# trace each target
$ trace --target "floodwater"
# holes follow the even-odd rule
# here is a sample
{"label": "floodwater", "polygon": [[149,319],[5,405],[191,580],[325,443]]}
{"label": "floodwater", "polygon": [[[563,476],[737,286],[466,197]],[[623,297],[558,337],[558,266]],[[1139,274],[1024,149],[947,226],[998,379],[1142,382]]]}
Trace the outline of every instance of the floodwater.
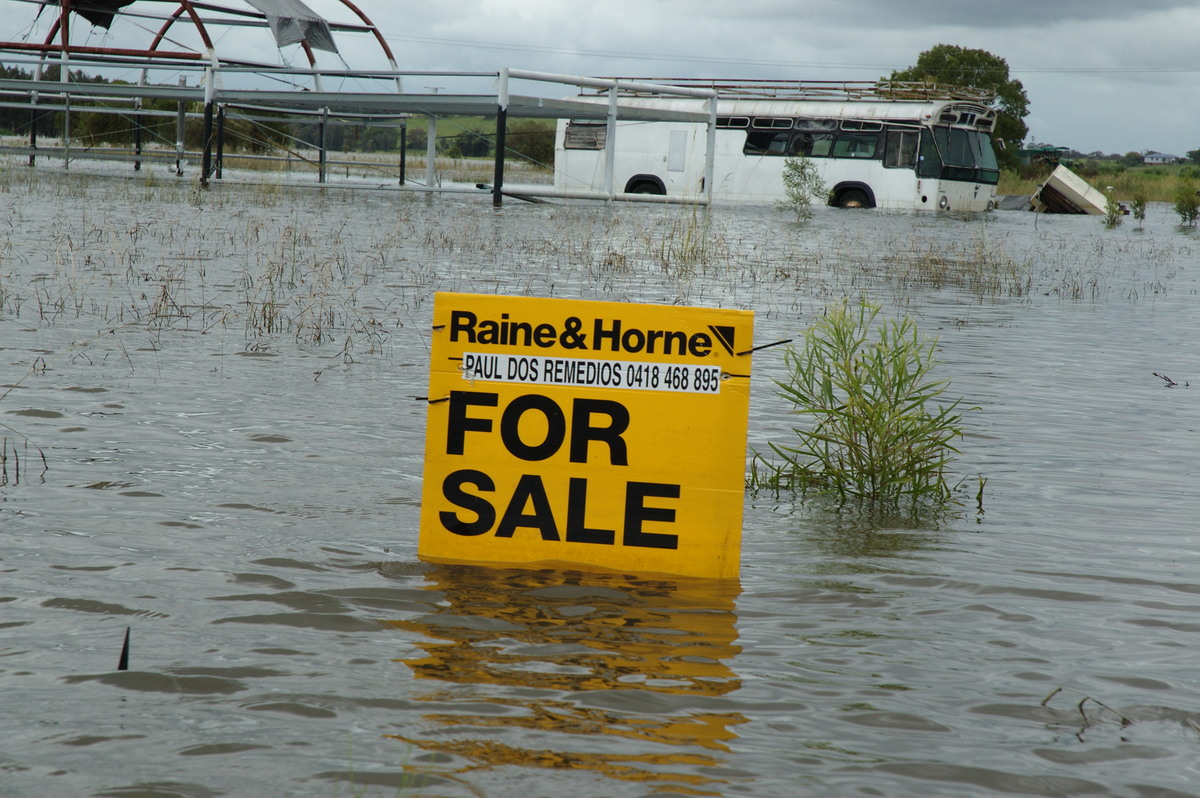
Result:
{"label": "floodwater", "polygon": [[[806,225],[773,208],[713,210],[532,204],[359,189],[222,184],[207,192],[170,177],[87,174],[0,166],[0,617],[0,794],[7,796],[781,796],[1200,796],[1200,316],[1197,241],[1165,205],[1109,230],[1096,217],[1042,217],[1004,211],[976,219],[822,210]],[[791,337],[840,296],[867,296],[940,338],[941,374],[973,410],[955,469],[964,479],[961,512],[948,519],[875,529],[814,499],[747,495],[739,584],[422,564],[416,556],[431,304],[436,290],[753,308],[758,344]],[[771,385],[784,366],[781,348],[755,354],[749,444],[785,443],[791,421]],[[128,670],[116,669],[126,628],[132,634]]]}

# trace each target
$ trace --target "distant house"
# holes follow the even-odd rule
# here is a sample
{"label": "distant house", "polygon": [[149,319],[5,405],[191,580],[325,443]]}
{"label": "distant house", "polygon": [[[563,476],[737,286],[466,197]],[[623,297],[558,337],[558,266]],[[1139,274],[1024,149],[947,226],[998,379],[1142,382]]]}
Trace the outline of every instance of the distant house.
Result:
{"label": "distant house", "polygon": [[1185,159],[1178,156],[1157,152],[1147,152],[1144,157],[1144,164],[1175,164],[1180,162]]}

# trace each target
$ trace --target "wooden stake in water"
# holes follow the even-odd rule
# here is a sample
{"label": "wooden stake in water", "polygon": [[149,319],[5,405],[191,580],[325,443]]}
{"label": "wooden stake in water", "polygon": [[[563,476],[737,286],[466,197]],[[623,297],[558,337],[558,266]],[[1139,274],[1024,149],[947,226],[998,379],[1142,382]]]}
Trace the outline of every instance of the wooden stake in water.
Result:
{"label": "wooden stake in water", "polygon": [[131,628],[127,627],[117,669],[122,672],[128,670],[130,643]]}

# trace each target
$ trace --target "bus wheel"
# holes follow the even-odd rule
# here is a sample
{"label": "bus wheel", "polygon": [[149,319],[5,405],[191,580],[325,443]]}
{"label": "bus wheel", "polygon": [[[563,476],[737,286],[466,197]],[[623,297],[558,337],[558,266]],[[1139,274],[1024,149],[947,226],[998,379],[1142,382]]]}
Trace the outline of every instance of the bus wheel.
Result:
{"label": "bus wheel", "polygon": [[844,192],[839,198],[838,203],[838,207],[845,209],[856,208],[863,208],[868,207],[868,198],[865,193],[860,190],[854,189]]}
{"label": "bus wheel", "polygon": [[655,181],[647,180],[641,180],[632,184],[627,191],[627,193],[634,194],[659,195],[664,195],[665,191]]}

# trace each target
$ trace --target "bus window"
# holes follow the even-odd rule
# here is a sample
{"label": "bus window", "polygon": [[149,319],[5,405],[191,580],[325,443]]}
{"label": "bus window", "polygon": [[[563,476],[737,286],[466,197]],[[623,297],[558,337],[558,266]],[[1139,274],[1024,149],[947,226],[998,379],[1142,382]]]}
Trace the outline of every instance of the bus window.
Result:
{"label": "bus window", "polygon": [[772,132],[762,132],[748,131],[743,151],[744,155],[759,155],[782,156],[786,155],[789,135],[786,131]]}
{"label": "bus window", "polygon": [[917,176],[923,178],[937,178],[941,175],[942,163],[938,150],[930,131],[926,129],[920,137],[919,148],[919,154],[917,166]]}
{"label": "bus window", "polygon": [[822,119],[800,118],[795,121],[795,128],[799,130],[812,131],[833,131],[838,129],[838,120],[834,119]]}
{"label": "bus window", "polygon": [[606,125],[602,123],[589,123],[569,121],[566,126],[563,145],[564,149],[587,150],[601,150],[605,148],[607,133]]}
{"label": "bus window", "polygon": [[968,135],[970,146],[974,154],[975,162],[978,167],[987,170],[998,170],[998,165],[990,137],[985,133],[970,131]]}
{"label": "bus window", "polygon": [[789,147],[789,155],[796,156],[816,156],[821,157],[828,156],[831,147],[833,136],[827,133],[798,133],[793,135]]}
{"label": "bus window", "polygon": [[914,130],[900,130],[892,129],[886,133],[883,165],[888,168],[914,168],[917,161],[917,153],[918,133]]}
{"label": "bus window", "polygon": [[876,157],[879,135],[863,133],[843,133],[837,137],[833,147],[832,156],[836,158],[868,159]]}
{"label": "bus window", "polygon": [[991,138],[985,133],[974,131],[968,131],[968,137],[969,145],[973,154],[977,171],[977,178],[980,182],[995,185],[999,179],[999,169],[994,150],[991,143]]}
{"label": "bus window", "polygon": [[955,128],[935,128],[935,136],[944,161],[947,165],[958,166],[974,166],[974,160],[969,148],[967,138],[967,131]]}

